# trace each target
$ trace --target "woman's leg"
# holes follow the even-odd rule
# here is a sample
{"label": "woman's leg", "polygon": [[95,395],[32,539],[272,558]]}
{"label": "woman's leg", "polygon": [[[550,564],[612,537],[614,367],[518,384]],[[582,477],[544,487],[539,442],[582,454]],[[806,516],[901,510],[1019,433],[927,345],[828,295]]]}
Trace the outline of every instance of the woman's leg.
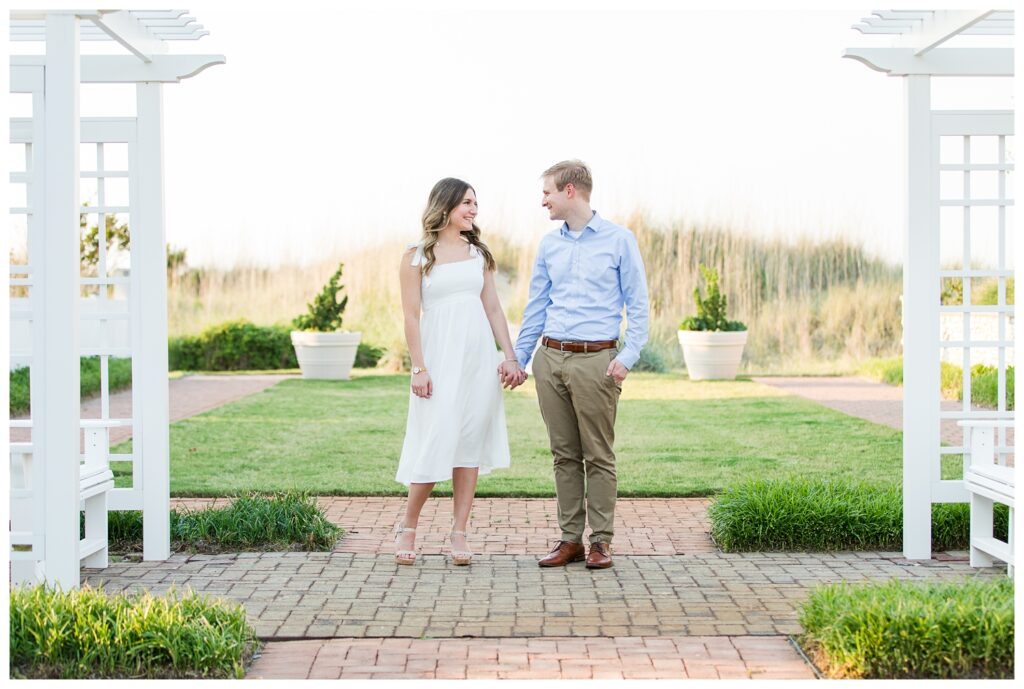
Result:
{"label": "woman's leg", "polygon": [[[421,511],[432,490],[434,483],[411,483],[409,487],[409,494],[402,526],[415,529],[417,526]],[[413,550],[415,542],[415,532],[405,532],[398,535],[398,548],[404,550]]]}
{"label": "woman's leg", "polygon": [[[466,531],[474,497],[479,472],[478,468],[463,468],[453,468],[453,531]],[[452,535],[452,549],[458,551],[468,551],[465,535]]]}

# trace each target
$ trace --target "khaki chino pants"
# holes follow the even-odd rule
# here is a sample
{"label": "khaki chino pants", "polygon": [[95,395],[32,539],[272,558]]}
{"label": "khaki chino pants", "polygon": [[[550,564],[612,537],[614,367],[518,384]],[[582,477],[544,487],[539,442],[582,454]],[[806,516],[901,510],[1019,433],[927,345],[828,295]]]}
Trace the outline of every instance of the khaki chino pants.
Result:
{"label": "khaki chino pants", "polygon": [[611,543],[614,531],[614,514],[617,490],[614,445],[614,426],[621,387],[605,371],[618,353],[615,348],[589,353],[563,352],[541,345],[532,366],[541,414],[547,427],[553,459],[559,522],[563,540],[581,543],[587,521],[592,531],[590,542]]}

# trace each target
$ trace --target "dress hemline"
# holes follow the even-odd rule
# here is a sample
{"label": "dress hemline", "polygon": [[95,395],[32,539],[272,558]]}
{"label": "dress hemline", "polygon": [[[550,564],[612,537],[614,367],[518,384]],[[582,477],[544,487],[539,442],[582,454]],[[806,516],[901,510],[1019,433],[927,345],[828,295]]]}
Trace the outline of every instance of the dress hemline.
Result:
{"label": "dress hemline", "polygon": [[[435,483],[452,480],[453,476],[450,472],[447,477],[429,480],[405,481],[396,477],[395,481],[407,487],[414,483]],[[478,468],[479,470],[478,476],[484,476],[490,474],[495,468],[510,468],[506,466],[502,467],[492,466],[468,467],[459,467],[457,466],[452,468]]]}

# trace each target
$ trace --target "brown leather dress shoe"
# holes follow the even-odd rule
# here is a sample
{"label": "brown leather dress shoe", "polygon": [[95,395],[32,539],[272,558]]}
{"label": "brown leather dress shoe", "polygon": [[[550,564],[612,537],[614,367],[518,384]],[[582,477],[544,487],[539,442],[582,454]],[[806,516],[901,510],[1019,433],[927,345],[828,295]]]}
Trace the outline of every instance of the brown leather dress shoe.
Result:
{"label": "brown leather dress shoe", "polygon": [[564,566],[571,562],[577,562],[585,559],[585,547],[580,543],[575,543],[567,541],[559,541],[547,556],[541,559],[538,563],[540,567],[551,567]]}
{"label": "brown leather dress shoe", "polygon": [[612,562],[610,544],[596,542],[591,545],[586,561],[586,568],[596,569],[612,567]]}

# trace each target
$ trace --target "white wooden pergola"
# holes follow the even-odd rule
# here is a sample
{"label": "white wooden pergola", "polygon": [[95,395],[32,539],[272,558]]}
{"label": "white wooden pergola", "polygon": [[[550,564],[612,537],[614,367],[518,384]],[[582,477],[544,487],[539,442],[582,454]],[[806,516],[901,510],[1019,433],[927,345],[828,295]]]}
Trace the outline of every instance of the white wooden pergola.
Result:
{"label": "white wooden pergola", "polygon": [[[1013,110],[939,110],[931,108],[931,77],[1013,77],[1013,50],[1014,12],[990,10],[925,11],[877,11],[852,28],[864,33],[890,37],[889,45],[846,49],[844,55],[882,73],[903,78],[905,91],[905,217],[903,323],[904,404],[903,415],[903,469],[904,555],[909,559],[931,558],[931,504],[969,501],[962,479],[942,479],[942,456],[965,455],[969,447],[940,445],[941,419],[979,419],[1012,420],[1015,414],[1007,409],[1006,352],[1013,347],[1012,330],[1007,329],[1015,307],[1006,303],[1006,282],[1014,273],[1007,255],[1008,214],[1014,205],[1006,180],[1012,169]],[[998,351],[998,410],[979,410],[971,404],[971,352],[983,348]],[[942,412],[940,405],[940,346],[962,349],[964,403],[958,411]],[[972,257],[972,237],[984,230],[998,242],[995,265],[977,268]],[[971,314],[986,312],[998,314],[998,336],[982,342],[971,338]],[[997,305],[972,305],[971,280],[996,278],[998,285]],[[940,341],[940,315],[943,311],[961,315],[963,337],[957,341]],[[959,267],[941,266],[940,240],[951,237],[959,246]],[[963,285],[962,304],[941,304],[943,281],[958,279]],[[1010,452],[1005,428],[999,428],[996,452],[1002,462]]]}
{"label": "white wooden pergola", "polygon": [[[11,299],[11,329],[25,331],[30,347],[11,350],[11,364],[31,367],[31,419],[11,421],[11,428],[30,435],[28,441],[11,443],[12,583],[43,581],[68,589],[79,586],[79,565],[106,567],[106,510],[143,510],[145,560],[169,558],[169,476],[166,275],[163,174],[163,83],[176,83],[225,60],[224,56],[170,54],[168,41],[195,40],[207,34],[185,10],[55,10],[10,12],[10,40],[45,42],[44,55],[11,56],[11,93],[31,94],[32,115],[11,120],[11,143],[23,152],[23,159],[15,160],[10,182],[17,191],[11,221],[24,224],[25,256],[9,265],[11,285],[28,293]],[[135,84],[136,116],[79,118],[79,84]],[[110,418],[107,362],[110,357],[132,357],[132,418]],[[102,413],[100,419],[80,420],[79,357],[100,356]],[[107,250],[106,223],[110,215],[130,223],[130,270],[115,271]],[[80,214],[98,227],[99,262],[95,276],[81,276],[79,249]],[[109,455],[109,428],[131,426],[134,451],[124,455]],[[132,462],[132,487],[112,490],[109,460]],[[115,41],[121,54],[81,54],[80,41]],[[85,179],[97,190],[98,201],[83,207],[78,188]],[[86,539],[79,539],[79,509],[86,505]],[[81,170],[80,157],[86,154],[90,164]]]}

